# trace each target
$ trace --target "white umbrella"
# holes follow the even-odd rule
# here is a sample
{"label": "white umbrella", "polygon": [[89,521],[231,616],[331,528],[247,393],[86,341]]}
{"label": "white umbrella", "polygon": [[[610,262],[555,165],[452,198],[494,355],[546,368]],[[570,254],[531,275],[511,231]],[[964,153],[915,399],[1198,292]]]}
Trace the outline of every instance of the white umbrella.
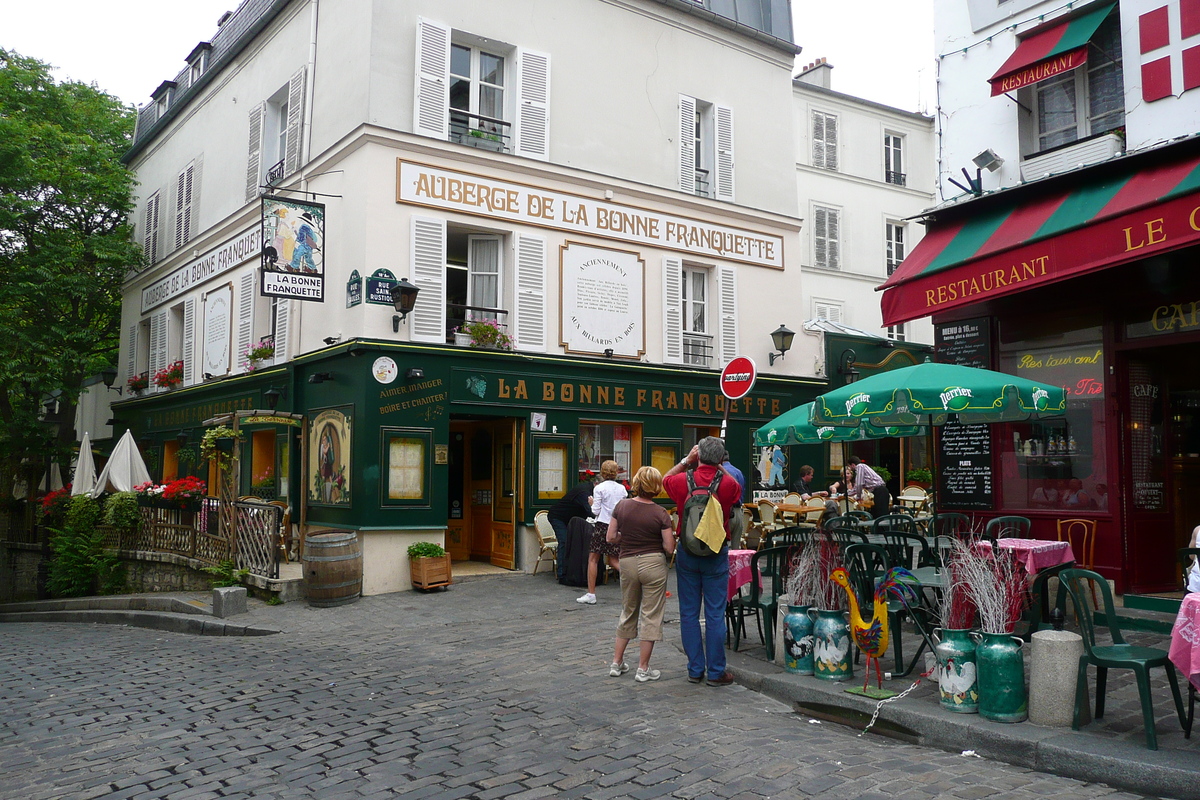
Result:
{"label": "white umbrella", "polygon": [[131,431],[126,430],[113,451],[107,463],[96,480],[96,484],[90,493],[93,498],[97,498],[106,491],[131,491],[134,486],[151,481],[148,470],[138,450]]}
{"label": "white umbrella", "polygon": [[90,434],[85,432],[80,443],[80,448],[76,463],[72,485],[72,496],[90,493],[96,484],[96,471],[95,464],[91,449]]}

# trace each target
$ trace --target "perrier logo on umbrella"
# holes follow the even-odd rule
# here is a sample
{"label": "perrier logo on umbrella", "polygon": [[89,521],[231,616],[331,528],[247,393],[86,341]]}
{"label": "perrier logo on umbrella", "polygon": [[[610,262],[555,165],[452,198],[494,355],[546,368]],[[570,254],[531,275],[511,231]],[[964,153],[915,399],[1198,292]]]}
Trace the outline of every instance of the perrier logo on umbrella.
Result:
{"label": "perrier logo on umbrella", "polygon": [[853,395],[845,403],[848,414],[854,416],[861,416],[868,410],[872,397],[868,394],[859,392]]}
{"label": "perrier logo on umbrella", "polygon": [[825,426],[817,429],[818,437],[822,440],[827,440],[832,439],[835,434],[835,428],[831,426]]}
{"label": "perrier logo on umbrella", "polygon": [[1038,410],[1045,410],[1049,401],[1049,393],[1045,390],[1039,387],[1035,387],[1032,393],[1032,398],[1034,403],[1034,407]]}
{"label": "perrier logo on umbrella", "polygon": [[967,408],[972,398],[972,394],[971,390],[963,387],[949,387],[939,395],[940,400],[944,409],[954,411],[960,411]]}

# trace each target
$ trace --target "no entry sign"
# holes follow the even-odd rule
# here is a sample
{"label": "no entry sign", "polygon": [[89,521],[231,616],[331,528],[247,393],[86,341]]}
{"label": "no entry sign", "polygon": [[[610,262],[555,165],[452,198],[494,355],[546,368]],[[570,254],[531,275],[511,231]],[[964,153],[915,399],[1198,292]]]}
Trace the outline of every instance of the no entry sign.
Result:
{"label": "no entry sign", "polygon": [[753,388],[756,378],[756,365],[749,357],[739,356],[731,360],[722,371],[720,381],[720,388],[723,395],[728,399],[735,400],[746,396]]}

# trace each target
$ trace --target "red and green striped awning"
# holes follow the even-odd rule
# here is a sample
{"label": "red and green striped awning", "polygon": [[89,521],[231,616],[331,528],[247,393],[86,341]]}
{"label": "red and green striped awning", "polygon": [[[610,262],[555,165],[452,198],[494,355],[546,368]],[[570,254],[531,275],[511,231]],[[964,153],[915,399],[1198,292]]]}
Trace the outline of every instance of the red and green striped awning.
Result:
{"label": "red and green striped awning", "polygon": [[1147,168],[1106,175],[1037,196],[1026,202],[1009,202],[944,224],[935,223],[909,255],[881,287],[884,325],[892,325],[1003,296],[1200,242],[1200,155],[1193,154]]}
{"label": "red and green striped awning", "polygon": [[1115,2],[1100,3],[1095,9],[1074,17],[1037,28],[1020,41],[1015,51],[989,80],[993,96],[1016,90],[1074,69],[1087,62],[1088,43],[1100,25],[1115,6]]}

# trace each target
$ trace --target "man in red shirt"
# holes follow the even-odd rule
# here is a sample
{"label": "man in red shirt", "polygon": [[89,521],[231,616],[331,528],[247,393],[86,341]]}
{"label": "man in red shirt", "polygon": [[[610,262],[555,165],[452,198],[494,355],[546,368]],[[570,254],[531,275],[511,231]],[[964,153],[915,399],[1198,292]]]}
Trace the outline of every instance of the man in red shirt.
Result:
{"label": "man in red shirt", "polygon": [[[724,441],[715,437],[706,437],[693,448],[685,459],[671,469],[664,477],[664,489],[681,513],[689,493],[687,472],[693,472],[693,482],[696,487],[709,487],[719,470],[722,477],[716,491],[716,497],[723,511],[723,521],[726,533],[726,544],[717,555],[706,557],[693,556],[682,547],[676,547],[676,568],[682,642],[688,658],[688,681],[698,683],[707,678],[708,684],[715,686],[726,685],[733,682],[732,675],[726,671],[725,643],[726,629],[725,615],[728,586],[728,557],[730,526],[730,509],[741,500],[742,488],[734,477],[721,466],[726,457]],[[699,621],[701,599],[705,615],[705,629],[702,640]]]}

